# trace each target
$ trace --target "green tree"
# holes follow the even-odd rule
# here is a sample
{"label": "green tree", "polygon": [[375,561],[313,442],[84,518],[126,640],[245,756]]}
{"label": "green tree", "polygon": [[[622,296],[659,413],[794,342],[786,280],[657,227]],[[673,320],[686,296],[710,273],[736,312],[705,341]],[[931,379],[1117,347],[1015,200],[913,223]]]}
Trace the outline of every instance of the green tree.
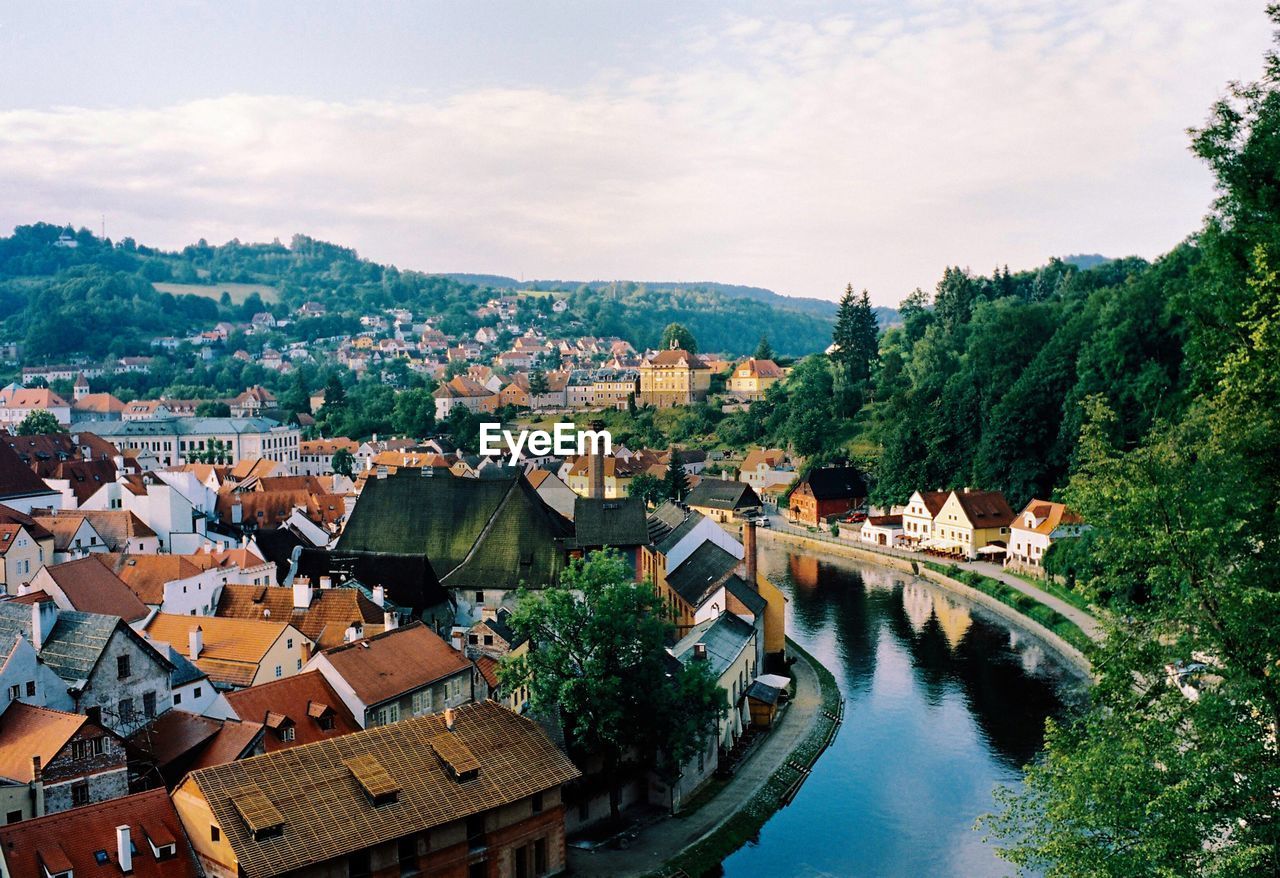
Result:
{"label": "green tree", "polygon": [[665,497],[663,480],[647,472],[642,472],[635,475],[628,484],[628,497],[641,499],[646,505],[651,506],[658,504]]}
{"label": "green tree", "polygon": [[355,468],[355,460],[354,456],[350,450],[344,447],[337,449],[332,458],[330,467],[333,472],[347,477],[351,477]]}
{"label": "green tree", "polygon": [[772,347],[769,342],[767,335],[762,335],[756,348],[753,354],[754,359],[767,360],[772,360],[775,356]]}
{"label": "green tree", "polygon": [[222,418],[231,417],[230,405],[224,402],[212,401],[205,401],[198,404],[195,410],[195,415],[199,417]]}
{"label": "green tree", "polygon": [[446,430],[458,447],[473,451],[478,451],[479,443],[480,419],[463,405],[457,404],[451,410],[444,424]]}
{"label": "green tree", "polygon": [[637,767],[655,765],[670,779],[688,759],[709,741],[726,709],[726,697],[704,663],[690,662],[672,676],[665,647],[673,632],[663,613],[663,604],[650,582],[636,583],[618,552],[593,552],[584,559],[572,559],[557,587],[533,591],[521,589],[510,624],[515,632],[537,646],[521,658],[504,660],[500,673],[504,686],[529,686],[533,711],[558,714],[573,752],[581,759],[600,758],[610,791],[611,817],[618,819],[622,781],[627,772],[624,762],[634,753]]}
{"label": "green tree", "polygon": [[683,324],[672,322],[667,325],[663,331],[660,344],[660,349],[668,349],[674,347],[684,350],[691,354],[696,354],[698,350],[697,342],[692,333]]}
{"label": "green tree", "polygon": [[60,424],[52,413],[43,409],[36,409],[27,414],[18,424],[15,429],[15,435],[38,435],[67,432],[65,428]]}
{"label": "green tree", "polygon": [[435,407],[433,395],[423,388],[412,388],[396,394],[392,421],[395,431],[403,435],[419,438],[429,435],[435,429]]}
{"label": "green tree", "polygon": [[529,392],[531,396],[536,397],[545,395],[549,389],[545,371],[541,369],[535,369],[529,373]]}
{"label": "green tree", "polygon": [[673,446],[670,449],[668,467],[662,482],[662,494],[666,499],[679,502],[683,500],[689,491],[688,478],[678,449]]}
{"label": "green tree", "polygon": [[340,377],[336,372],[331,372],[326,380],[324,391],[324,408],[336,410],[344,408],[347,400],[347,394]]}

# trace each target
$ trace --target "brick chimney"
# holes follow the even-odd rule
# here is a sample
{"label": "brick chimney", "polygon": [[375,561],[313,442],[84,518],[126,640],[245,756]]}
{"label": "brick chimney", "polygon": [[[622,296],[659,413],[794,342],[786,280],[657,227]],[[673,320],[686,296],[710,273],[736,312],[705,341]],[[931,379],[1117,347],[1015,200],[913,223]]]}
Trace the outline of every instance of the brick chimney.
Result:
{"label": "brick chimney", "polygon": [[[588,497],[594,499],[604,499],[605,495],[604,482],[604,459],[603,455],[593,453],[588,456]],[[600,420],[592,420],[588,426],[591,431],[598,432],[604,430],[604,422]]]}
{"label": "brick chimney", "polygon": [[755,521],[750,519],[744,522],[743,537],[744,560],[747,584],[753,589],[757,589],[757,546],[756,525]]}

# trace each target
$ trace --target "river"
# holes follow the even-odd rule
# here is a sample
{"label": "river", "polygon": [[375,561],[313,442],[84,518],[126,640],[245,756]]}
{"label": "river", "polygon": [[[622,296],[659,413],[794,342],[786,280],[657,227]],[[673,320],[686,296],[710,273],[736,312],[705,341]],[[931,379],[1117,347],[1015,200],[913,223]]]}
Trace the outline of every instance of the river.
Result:
{"label": "river", "polygon": [[771,817],[755,840],[731,855],[722,866],[724,876],[848,876],[854,878],[949,876],[980,878],[1013,873],[973,828],[976,819],[993,808],[993,789],[1000,784],[1018,784],[1022,767],[1042,749],[1044,720],[1082,696],[1082,679],[1039,643],[998,616],[906,574],[853,560],[816,558],[767,544],[761,546],[761,566],[788,597],[788,634],[834,673],[845,699],[845,723],[792,804]]}

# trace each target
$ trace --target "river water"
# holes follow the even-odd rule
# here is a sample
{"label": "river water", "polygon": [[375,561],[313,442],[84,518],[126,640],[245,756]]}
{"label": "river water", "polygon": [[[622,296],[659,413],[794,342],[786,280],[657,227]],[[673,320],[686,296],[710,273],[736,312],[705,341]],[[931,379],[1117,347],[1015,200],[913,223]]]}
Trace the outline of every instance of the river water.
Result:
{"label": "river water", "polygon": [[849,876],[855,878],[946,876],[982,878],[1013,873],[973,828],[976,819],[993,808],[992,790],[999,784],[1018,784],[1021,767],[1042,749],[1044,720],[1082,696],[1083,682],[1037,641],[990,612],[907,574],[851,560],[817,558],[762,545],[761,566],[788,597],[788,634],[834,674],[846,701],[844,724],[791,805],[772,816],[756,840],[731,855],[722,865],[724,876]]}

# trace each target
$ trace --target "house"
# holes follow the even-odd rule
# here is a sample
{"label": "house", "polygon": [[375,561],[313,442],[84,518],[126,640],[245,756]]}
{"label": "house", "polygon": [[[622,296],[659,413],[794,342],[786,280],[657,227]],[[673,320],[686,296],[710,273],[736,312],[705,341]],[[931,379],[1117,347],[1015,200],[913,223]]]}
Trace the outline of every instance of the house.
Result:
{"label": "house", "polygon": [[750,358],[735,366],[727,382],[727,389],[729,393],[741,399],[753,401],[763,398],[769,387],[783,378],[784,372],[773,360]]}
{"label": "house", "polygon": [[216,607],[226,573],[214,566],[212,561],[202,556],[164,555],[105,553],[96,555],[96,559],[129,587],[145,605],[156,611],[168,614],[210,616]]}
{"label": "house", "polygon": [[501,473],[495,478],[472,479],[441,475],[427,477],[405,471],[367,482],[333,551],[335,555],[352,560],[354,577],[367,584],[385,584],[387,596],[398,604],[416,609],[439,604],[448,588],[459,607],[477,615],[479,606],[499,607],[523,584],[536,589],[558,582],[567,558],[566,541],[573,535],[572,524],[544,502],[521,475]]}
{"label": "house", "polygon": [[65,426],[71,424],[71,404],[48,388],[25,388],[15,384],[10,384],[0,389],[0,426],[13,427],[20,423],[29,415],[38,411],[46,411],[54,416],[58,423]]}
{"label": "house", "polygon": [[915,491],[903,510],[903,541],[910,545],[918,545],[932,538],[934,521],[951,493],[944,491]]}
{"label": "house", "polygon": [[322,651],[308,663],[308,670],[318,670],[338,695],[361,727],[366,728],[394,723],[403,718],[434,713],[476,700],[477,675],[471,662],[422,623],[413,624]]}
{"label": "house", "polygon": [[165,416],[131,420],[126,410],[124,421],[104,422],[94,426],[97,433],[123,451],[132,450],[151,453],[163,467],[187,463],[215,463],[232,465],[245,458],[264,458],[282,463],[289,474],[296,473],[301,432],[297,426],[286,425],[265,417],[227,418]]}
{"label": "house", "polygon": [[684,499],[684,504],[691,509],[699,512],[720,523],[725,523],[735,519],[758,516],[761,512],[762,506],[760,499],[749,484],[739,481],[733,481],[707,477],[702,477]]}
{"label": "house", "polygon": [[268,730],[264,735],[265,752],[273,752],[356,732],[361,728],[346,705],[319,671],[311,670],[283,679],[269,682],[228,693],[225,699],[240,720],[260,723]]}
{"label": "house", "polygon": [[1001,492],[965,490],[952,491],[934,520],[932,537],[925,547],[941,550],[972,559],[977,557],[985,547],[995,544],[1002,550],[1006,549],[1015,515]]}
{"label": "house", "polygon": [[0,716],[0,808],[4,809],[8,823],[58,812],[123,796],[130,792],[124,742],[120,737],[85,716],[21,703],[13,703]]}
{"label": "house", "polygon": [[813,468],[801,479],[790,495],[789,515],[793,521],[814,526],[819,525],[829,517],[841,514],[862,506],[867,496],[867,488],[864,476],[857,468],[849,466]]}
{"label": "house", "polygon": [[63,512],[49,515],[37,514],[33,516],[36,522],[54,535],[54,549],[51,561],[58,564],[71,560],[83,558],[92,553],[104,553],[109,550],[106,542],[86,516],[73,512]]}
{"label": "house", "polygon": [[892,515],[869,516],[863,523],[859,531],[859,539],[863,542],[874,545],[891,547],[899,544],[904,534],[902,514],[890,514]]}
{"label": "house", "polygon": [[71,426],[100,421],[117,421],[122,420],[126,404],[109,392],[80,394],[78,389],[70,409],[70,422]]}
{"label": "house", "polygon": [[590,497],[577,497],[573,516],[574,536],[567,544],[574,556],[580,556],[604,548],[614,549],[620,552],[633,573],[641,568],[640,552],[649,542],[646,505],[638,498],[609,499]]}
{"label": "house", "polygon": [[445,421],[454,407],[461,406],[475,414],[494,411],[499,406],[499,395],[465,375],[456,375],[449,381],[440,385],[433,393],[437,421]]}
{"label": "house", "polygon": [[[94,494],[80,502],[78,512],[108,511],[128,513],[132,518],[126,520],[135,540],[115,541],[113,551],[145,552],[166,551],[185,553],[196,551],[206,540],[207,533],[205,513],[213,509],[213,491],[193,472],[164,471],[121,475],[115,481],[101,486]],[[150,535],[133,523],[133,518],[142,523]],[[214,468],[198,465],[210,471]]]}
{"label": "house", "polygon": [[265,411],[277,408],[277,399],[272,392],[258,385],[253,385],[237,396],[227,401],[232,418],[251,418],[261,416]]}
{"label": "house", "polygon": [[780,485],[788,485],[797,477],[794,468],[788,461],[786,452],[782,449],[752,449],[745,456],[739,470],[738,479],[752,487],[755,492],[763,497],[763,492],[772,487]]}
{"label": "house", "polygon": [[145,633],[152,641],[170,644],[179,649],[186,645],[185,657],[208,676],[215,686],[223,691],[246,687],[299,673],[309,656],[310,643],[296,628],[284,622],[187,616],[159,613],[146,625]]}
{"label": "house", "polygon": [[658,352],[643,360],[639,367],[639,404],[661,408],[666,408],[679,405],[688,405],[705,399],[710,386],[711,369],[695,355],[675,347],[674,342],[671,349]]}
{"label": "house", "polygon": [[1038,571],[1043,569],[1044,557],[1054,543],[1060,540],[1079,537],[1089,528],[1080,515],[1061,503],[1036,499],[1032,499],[1016,517],[1011,524],[1006,565],[1027,568]]}
{"label": "house", "polygon": [[42,592],[52,599],[59,609],[117,616],[131,626],[140,627],[149,617],[151,611],[128,586],[97,558],[85,557],[77,560],[42,567],[32,578],[27,591]]}
{"label": "house", "polygon": [[756,631],[751,625],[732,613],[726,612],[697,624],[671,648],[671,653],[685,665],[695,661],[706,661],[719,686],[723,689],[728,711],[719,721],[717,738],[714,743],[722,752],[729,752],[751,720],[743,695],[757,674]]}
{"label": "house", "polygon": [[62,505],[62,493],[51,488],[26,464],[8,442],[0,442],[0,504],[17,512],[29,515],[33,509],[60,509]]}
{"label": "house", "polygon": [[44,563],[44,550],[28,528],[21,523],[0,521],[0,593],[7,594],[21,593],[21,589],[27,584]]}
{"label": "house", "polygon": [[39,661],[36,651],[30,642],[20,633],[10,637],[7,632],[0,647],[0,713],[10,705],[19,702],[40,707],[47,707],[57,710],[70,711],[74,709],[74,703],[68,693],[68,684],[44,663]]}
{"label": "house", "polygon": [[[410,875],[433,876],[548,875],[565,870],[563,786],[580,774],[533,721],[486,702],[269,754],[259,758],[195,771],[174,792],[173,801],[206,875],[263,878],[286,874],[300,878],[339,875]],[[296,795],[299,776],[308,778],[308,795]]]}
{"label": "house", "polygon": [[337,438],[301,441],[299,449],[298,475],[332,475],[332,463],[334,455],[340,450],[345,450],[354,456],[360,446],[355,441],[344,437]]}
{"label": "house", "polygon": [[525,474],[525,478],[534,489],[542,501],[568,519],[574,515],[575,502],[579,497],[555,473],[544,469],[533,469]]}
{"label": "house", "polygon": [[592,407],[606,409],[625,410],[635,402],[639,389],[639,372],[634,369],[606,369],[599,369],[595,374],[592,383]]}
{"label": "house", "polygon": [[156,554],[162,547],[157,533],[132,511],[124,509],[107,510],[87,509],[78,509],[73,513],[62,512],[58,515],[78,515],[90,524],[111,553]]}
{"label": "house", "polygon": [[53,814],[0,827],[0,850],[5,878],[83,878],[87,876],[149,878],[199,878],[200,874],[173,805],[165,789],[155,789]]}
{"label": "house", "polygon": [[[279,622],[288,622],[320,649],[336,646],[365,635],[397,627],[398,619],[393,614],[357,589],[350,587],[332,588],[330,577],[322,577],[322,588],[314,588],[308,577],[296,576],[289,587],[261,585],[231,584],[224,586],[216,610],[218,617],[257,620],[268,619]],[[375,597],[383,595],[381,587],[373,589]]]}
{"label": "house", "polygon": [[42,663],[56,674],[68,688],[73,710],[124,736],[171,707],[169,676],[173,667],[153,646],[117,616],[59,609],[52,600],[35,598],[30,604],[20,600],[0,603],[0,641],[21,636],[31,644]]}
{"label": "house", "polygon": [[133,734],[128,740],[131,757],[131,770],[135,785],[160,783],[171,790],[189,771],[259,755],[264,752],[264,727],[261,723],[211,717],[180,709],[174,709],[167,712]]}

